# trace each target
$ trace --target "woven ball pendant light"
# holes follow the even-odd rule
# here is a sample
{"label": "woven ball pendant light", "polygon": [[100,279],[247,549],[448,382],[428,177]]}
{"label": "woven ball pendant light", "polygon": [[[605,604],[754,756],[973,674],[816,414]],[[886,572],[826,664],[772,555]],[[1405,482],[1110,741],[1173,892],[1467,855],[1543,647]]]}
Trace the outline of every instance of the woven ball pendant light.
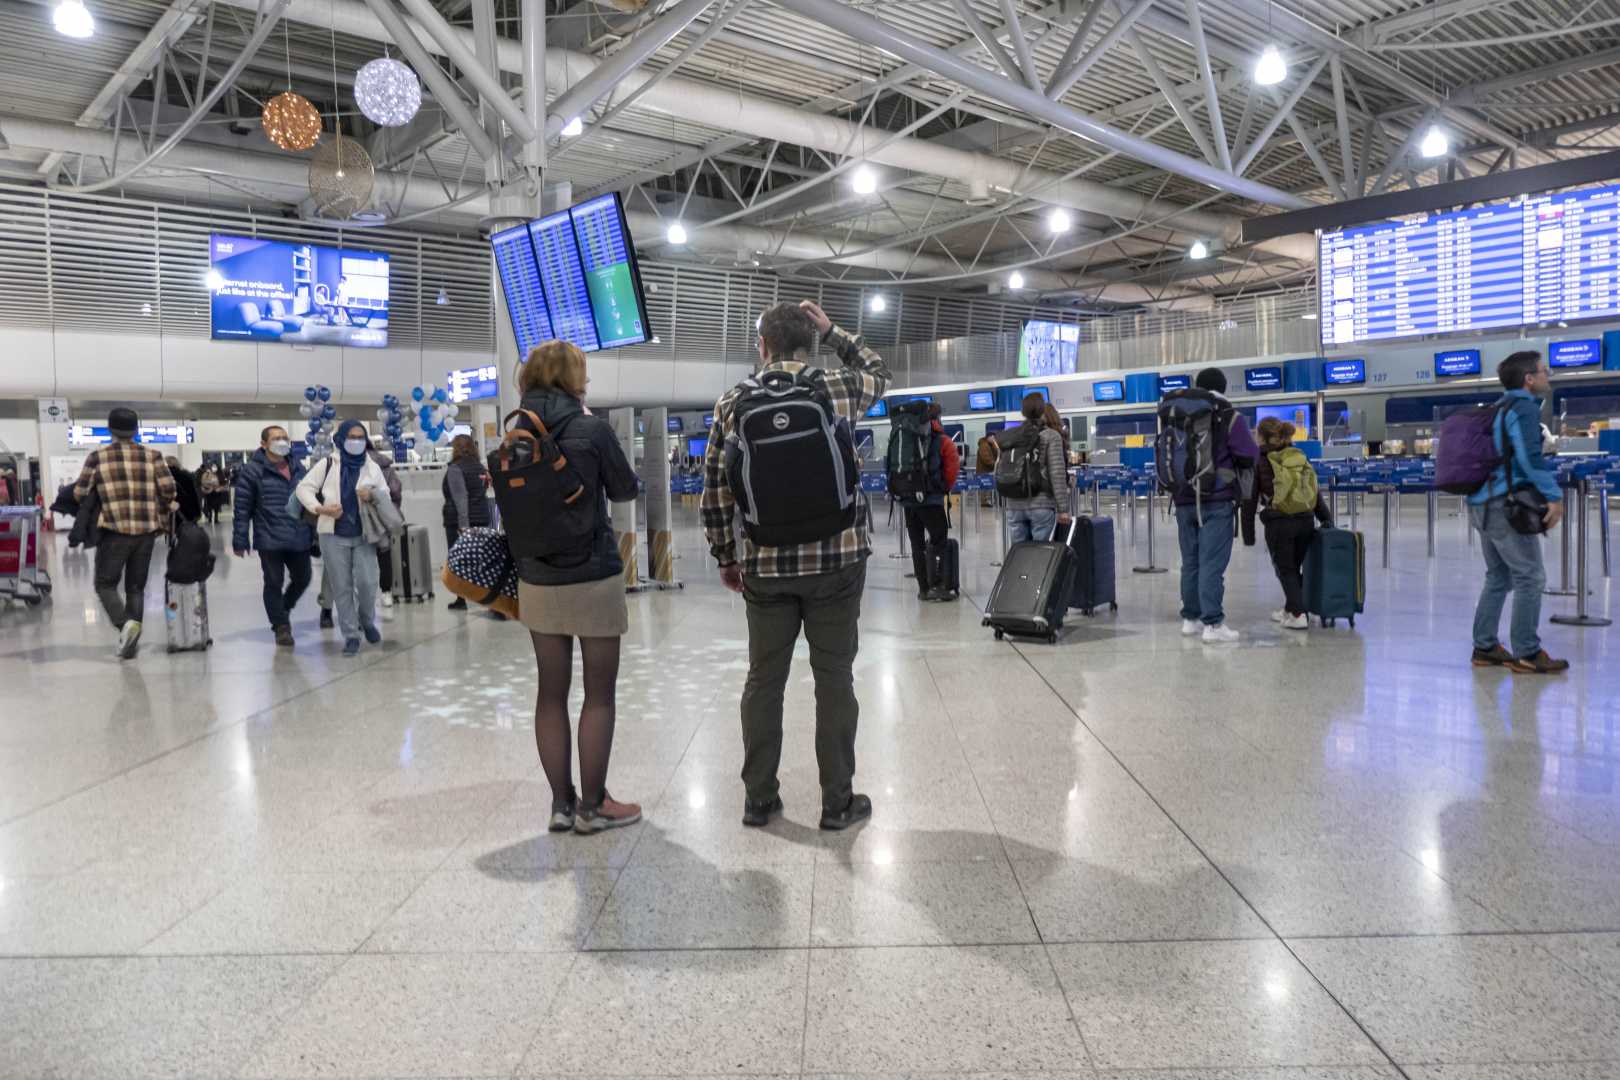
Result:
{"label": "woven ball pendant light", "polygon": [[355,138],[339,138],[322,143],[311,157],[309,172],[309,191],[318,211],[322,216],[347,219],[369,204],[374,186],[375,166],[364,148]]}
{"label": "woven ball pendant light", "polygon": [[286,91],[270,99],[265,105],[262,116],[262,125],[267,138],[280,148],[290,151],[303,151],[315,146],[321,136],[322,122],[320,114],[307,99],[292,91]]}
{"label": "woven ball pendant light", "polygon": [[384,57],[370,61],[359,69],[354,83],[354,96],[362,114],[382,127],[398,127],[407,123],[418,113],[421,102],[421,87],[415,72],[405,64],[391,58]]}

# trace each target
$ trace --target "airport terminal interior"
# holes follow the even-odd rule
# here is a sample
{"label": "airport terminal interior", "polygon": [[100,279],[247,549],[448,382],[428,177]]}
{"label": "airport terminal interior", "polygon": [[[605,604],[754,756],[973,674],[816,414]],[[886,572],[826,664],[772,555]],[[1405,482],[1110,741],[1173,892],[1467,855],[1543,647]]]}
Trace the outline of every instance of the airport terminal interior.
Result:
{"label": "airport terminal interior", "polygon": [[[1610,534],[1620,463],[1620,3],[1529,0],[0,0],[0,1078],[474,1080],[502,1077],[1023,1077],[1062,1080],[1609,1080],[1620,1075],[1620,660]],[[744,800],[749,671],[781,660],[767,589],[802,589],[804,620],[784,689],[779,811]],[[562,636],[578,748],[600,744],[602,638],[619,642],[605,801],[558,804],[537,751],[537,703],[562,698]],[[867,543],[856,630],[834,619],[828,573],[786,577],[843,538]],[[782,327],[802,329],[813,389],[743,388]],[[1475,612],[1491,564],[1536,620],[1485,652]],[[784,545],[741,544],[743,594],[710,550],[716,538],[790,535],[787,515],[832,501],[841,517]],[[848,663],[858,706],[852,800],[836,807],[838,682]],[[1259,464],[1265,519],[1232,542],[1222,601],[1209,600],[1234,498],[1242,502]],[[311,585],[279,622],[264,575],[315,548]],[[1298,605],[1273,566],[1278,523],[1303,529]],[[151,556],[137,622],[115,572]],[[917,545],[907,521],[938,517],[955,545]],[[1245,458],[1241,432],[1294,430]],[[1538,534],[1539,497],[1564,515]]]}

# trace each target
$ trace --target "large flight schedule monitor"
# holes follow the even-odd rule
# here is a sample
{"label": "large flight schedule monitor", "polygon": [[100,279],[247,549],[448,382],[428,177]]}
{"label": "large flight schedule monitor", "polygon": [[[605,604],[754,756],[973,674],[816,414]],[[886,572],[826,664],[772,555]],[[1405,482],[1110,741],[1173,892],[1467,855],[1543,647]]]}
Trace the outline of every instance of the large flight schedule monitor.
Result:
{"label": "large flight schedule monitor", "polygon": [[646,342],[652,337],[636,256],[618,193],[611,193],[491,236],[491,244],[521,357],[526,357],[533,346],[552,338],[563,338],[588,352]]}
{"label": "large flight schedule monitor", "polygon": [[1620,184],[1554,194],[1526,196],[1515,201],[1323,232],[1320,237],[1320,326],[1324,345],[1344,345],[1383,339],[1486,330],[1549,322],[1617,317],[1620,306]]}

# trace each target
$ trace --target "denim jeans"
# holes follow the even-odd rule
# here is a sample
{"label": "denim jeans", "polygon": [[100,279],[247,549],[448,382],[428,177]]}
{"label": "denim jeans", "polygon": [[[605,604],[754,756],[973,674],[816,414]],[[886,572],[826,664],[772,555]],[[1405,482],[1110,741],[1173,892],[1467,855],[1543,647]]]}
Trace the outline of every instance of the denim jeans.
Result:
{"label": "denim jeans", "polygon": [[1041,542],[1050,541],[1054,534],[1057,521],[1057,511],[1053,508],[1036,508],[1027,510],[1009,509],[1006,514],[1009,531],[1009,543],[1033,540]]}
{"label": "denim jeans", "polygon": [[1538,630],[1543,589],[1546,579],[1540,537],[1518,533],[1510,526],[1501,498],[1479,505],[1469,505],[1471,524],[1480,534],[1486,569],[1486,577],[1476,608],[1473,631],[1474,646],[1487,651],[1499,643],[1498,626],[1507,595],[1511,590],[1514,599],[1510,622],[1509,648],[1515,657],[1533,657],[1541,648]]}
{"label": "denim jeans", "polygon": [[1181,617],[1185,620],[1200,620],[1207,626],[1220,625],[1224,620],[1224,576],[1230,559],[1234,536],[1233,527],[1234,504],[1227,501],[1203,504],[1201,525],[1198,506],[1177,506],[1178,537],[1181,556]]}
{"label": "denim jeans", "polygon": [[[263,577],[263,603],[267,617],[272,628],[289,624],[291,611],[308,587],[312,574],[312,563],[310,553],[307,549],[298,551],[274,551],[262,550],[258,551]],[[284,578],[287,582],[283,591]]]}
{"label": "denim jeans", "polygon": [[345,641],[359,639],[362,628],[374,625],[379,573],[375,545],[368,543],[361,537],[342,537],[326,533],[320,537],[324,578],[334,605],[337,624]]}

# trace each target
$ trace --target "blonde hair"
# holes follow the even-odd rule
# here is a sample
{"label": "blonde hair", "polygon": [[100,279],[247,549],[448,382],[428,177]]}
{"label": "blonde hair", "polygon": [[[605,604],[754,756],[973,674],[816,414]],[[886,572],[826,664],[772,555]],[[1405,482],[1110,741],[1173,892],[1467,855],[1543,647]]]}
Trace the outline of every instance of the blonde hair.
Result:
{"label": "blonde hair", "polygon": [[560,340],[550,340],[531,349],[526,361],[519,365],[516,381],[520,394],[547,389],[554,389],[581,399],[585,397],[587,377],[586,358],[584,352],[571,342]]}
{"label": "blonde hair", "polygon": [[1267,417],[1259,423],[1257,430],[1261,444],[1278,447],[1285,447],[1291,444],[1296,431],[1295,427],[1292,423],[1280,420],[1274,417]]}

